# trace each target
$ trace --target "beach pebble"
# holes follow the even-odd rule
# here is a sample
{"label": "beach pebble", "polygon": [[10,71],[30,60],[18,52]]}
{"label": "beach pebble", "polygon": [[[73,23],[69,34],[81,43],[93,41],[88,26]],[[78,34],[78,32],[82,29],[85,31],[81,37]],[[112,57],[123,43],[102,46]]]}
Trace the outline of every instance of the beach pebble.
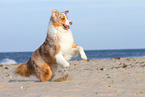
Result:
{"label": "beach pebble", "polygon": [[110,76],[106,77],[109,78],[110,78]]}
{"label": "beach pebble", "polygon": [[21,86],[21,90],[22,89],[25,87]]}
{"label": "beach pebble", "polygon": [[99,69],[102,70],[106,70],[103,68]]}
{"label": "beach pebble", "polygon": [[113,59],[117,59],[120,60],[120,57],[116,57]]}
{"label": "beach pebble", "polygon": [[4,67],[4,69],[10,69],[8,67]]}

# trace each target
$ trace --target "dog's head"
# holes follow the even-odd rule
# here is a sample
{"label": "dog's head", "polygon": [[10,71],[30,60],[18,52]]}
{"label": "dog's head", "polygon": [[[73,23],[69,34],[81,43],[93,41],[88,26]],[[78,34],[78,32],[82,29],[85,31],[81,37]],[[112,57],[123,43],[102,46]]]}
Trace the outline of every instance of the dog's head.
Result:
{"label": "dog's head", "polygon": [[68,10],[64,12],[59,13],[57,10],[53,10],[52,12],[51,21],[52,21],[54,26],[57,27],[61,27],[66,30],[69,29],[70,29],[70,25],[72,25],[72,23],[69,19],[68,21],[67,13],[70,11]]}

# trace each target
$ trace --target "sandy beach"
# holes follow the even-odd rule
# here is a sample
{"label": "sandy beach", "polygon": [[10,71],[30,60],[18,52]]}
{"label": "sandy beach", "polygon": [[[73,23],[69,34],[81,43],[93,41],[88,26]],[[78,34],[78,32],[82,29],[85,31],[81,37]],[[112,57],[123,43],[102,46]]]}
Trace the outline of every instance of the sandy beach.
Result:
{"label": "sandy beach", "polygon": [[18,64],[12,65],[0,65],[0,97],[145,97],[145,58],[143,57],[140,57],[136,58],[125,58],[103,59],[91,59],[86,61],[82,60],[69,61],[71,65],[64,73],[64,69],[59,68],[56,78],[55,76],[55,82],[39,82],[39,80],[33,76],[26,78],[16,75],[10,80],[12,74],[10,71]]}

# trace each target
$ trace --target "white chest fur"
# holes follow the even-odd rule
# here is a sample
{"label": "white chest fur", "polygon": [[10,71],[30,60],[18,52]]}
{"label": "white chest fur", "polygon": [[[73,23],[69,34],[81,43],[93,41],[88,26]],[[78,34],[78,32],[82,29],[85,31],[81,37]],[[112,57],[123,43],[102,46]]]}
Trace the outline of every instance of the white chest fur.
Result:
{"label": "white chest fur", "polygon": [[48,34],[55,36],[59,38],[59,43],[61,47],[61,50],[60,51],[66,60],[69,60],[72,56],[72,48],[74,41],[72,33],[70,29],[66,30],[65,30],[61,27],[57,28],[52,25],[51,26],[51,22],[48,28]]}
{"label": "white chest fur", "polygon": [[60,40],[61,52],[65,59],[68,60],[72,57],[72,48],[74,41],[73,36],[71,30],[65,30],[61,28],[60,27],[58,31],[59,35],[58,38],[59,36]]}

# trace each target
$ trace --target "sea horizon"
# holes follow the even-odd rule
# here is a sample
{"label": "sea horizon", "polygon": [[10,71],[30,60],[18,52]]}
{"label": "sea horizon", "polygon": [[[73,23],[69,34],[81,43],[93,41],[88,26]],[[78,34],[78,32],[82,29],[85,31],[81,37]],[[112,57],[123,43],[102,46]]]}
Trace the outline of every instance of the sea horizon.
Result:
{"label": "sea horizon", "polygon": [[[101,51],[110,50],[145,50],[145,48],[116,48],[114,49],[84,49],[84,51],[94,51],[98,50],[100,51],[103,50]],[[34,52],[36,50],[32,51],[0,51],[0,53],[15,53],[28,52]]]}
{"label": "sea horizon", "polygon": [[[145,57],[145,49],[110,49],[108,50],[85,50],[86,54],[89,60],[90,59],[106,59],[118,57],[122,58],[129,57]],[[23,52],[0,52],[0,64],[12,64],[23,63],[27,61],[32,55],[34,51],[27,51]],[[72,60],[81,59],[80,55],[76,56],[78,57],[72,58]]]}

